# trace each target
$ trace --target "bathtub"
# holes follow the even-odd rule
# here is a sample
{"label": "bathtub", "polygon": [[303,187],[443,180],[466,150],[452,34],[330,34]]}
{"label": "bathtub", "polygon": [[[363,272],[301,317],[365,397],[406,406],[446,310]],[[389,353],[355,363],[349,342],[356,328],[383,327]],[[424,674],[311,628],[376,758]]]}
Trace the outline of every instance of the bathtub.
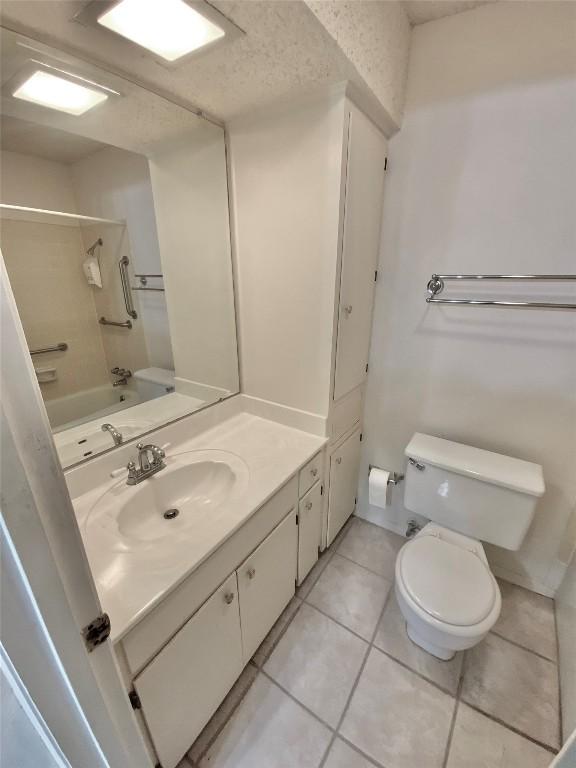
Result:
{"label": "bathtub", "polygon": [[94,419],[98,419],[125,409],[141,402],[137,392],[124,387],[113,388],[110,384],[98,387],[51,400],[45,401],[45,405],[52,430],[56,433]]}

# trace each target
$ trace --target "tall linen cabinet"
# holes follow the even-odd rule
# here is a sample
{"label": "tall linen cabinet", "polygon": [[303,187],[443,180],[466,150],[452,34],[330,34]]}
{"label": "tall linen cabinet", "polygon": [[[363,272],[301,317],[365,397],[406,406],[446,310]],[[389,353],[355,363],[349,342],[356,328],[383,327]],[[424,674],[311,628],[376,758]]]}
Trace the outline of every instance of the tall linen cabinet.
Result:
{"label": "tall linen cabinet", "polygon": [[330,544],[356,505],[364,388],[367,375],[374,292],[378,262],[387,144],[384,134],[346,95],[331,92],[300,102],[278,106],[235,120],[229,126],[236,278],[239,307],[239,333],[242,391],[250,396],[318,416],[329,439],[323,491],[325,500],[320,548]]}

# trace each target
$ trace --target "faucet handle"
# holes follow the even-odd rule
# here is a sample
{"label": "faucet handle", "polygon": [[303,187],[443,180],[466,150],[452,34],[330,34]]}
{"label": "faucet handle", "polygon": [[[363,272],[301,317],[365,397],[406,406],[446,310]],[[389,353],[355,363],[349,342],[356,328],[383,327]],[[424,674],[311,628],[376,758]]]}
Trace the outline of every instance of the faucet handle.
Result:
{"label": "faucet handle", "polygon": [[134,461],[129,461],[126,468],[127,468],[128,472],[128,483],[131,484],[131,481],[135,479],[137,475],[136,465]]}

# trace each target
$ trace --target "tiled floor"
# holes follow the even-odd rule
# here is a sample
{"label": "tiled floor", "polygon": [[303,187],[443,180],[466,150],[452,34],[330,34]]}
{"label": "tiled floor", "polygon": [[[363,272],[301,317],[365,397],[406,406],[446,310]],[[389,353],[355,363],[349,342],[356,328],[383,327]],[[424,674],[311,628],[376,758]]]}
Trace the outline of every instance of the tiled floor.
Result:
{"label": "tiled floor", "polygon": [[493,633],[480,645],[446,663],[435,659],[409,641],[393,591],[394,559],[405,540],[369,523],[353,518],[328,551],[323,555],[179,768],[496,768],[546,768],[559,746],[558,685],[553,601],[502,582],[503,610]]}

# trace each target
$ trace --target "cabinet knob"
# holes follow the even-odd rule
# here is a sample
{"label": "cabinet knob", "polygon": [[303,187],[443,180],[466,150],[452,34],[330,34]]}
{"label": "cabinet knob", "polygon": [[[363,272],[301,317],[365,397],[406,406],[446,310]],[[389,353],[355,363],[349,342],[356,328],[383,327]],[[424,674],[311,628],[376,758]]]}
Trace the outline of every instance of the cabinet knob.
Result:
{"label": "cabinet knob", "polygon": [[317,468],[313,468],[309,471],[311,471],[311,475],[314,477],[316,477],[318,473],[318,469]]}
{"label": "cabinet knob", "polygon": [[247,575],[249,579],[253,579],[254,578],[256,574],[256,570],[254,567],[250,567],[247,571]]}
{"label": "cabinet knob", "polygon": [[308,501],[305,506],[306,510],[311,510],[313,505],[311,501]]}
{"label": "cabinet knob", "polygon": [[336,459],[336,463],[339,464],[343,463],[342,462],[342,457],[337,457]]}
{"label": "cabinet knob", "polygon": [[343,310],[347,317],[351,315],[353,309],[352,305],[347,305],[343,307]]}
{"label": "cabinet knob", "polygon": [[229,592],[225,593],[224,598],[225,603],[229,605],[233,602],[234,598],[234,593],[232,592]]}

